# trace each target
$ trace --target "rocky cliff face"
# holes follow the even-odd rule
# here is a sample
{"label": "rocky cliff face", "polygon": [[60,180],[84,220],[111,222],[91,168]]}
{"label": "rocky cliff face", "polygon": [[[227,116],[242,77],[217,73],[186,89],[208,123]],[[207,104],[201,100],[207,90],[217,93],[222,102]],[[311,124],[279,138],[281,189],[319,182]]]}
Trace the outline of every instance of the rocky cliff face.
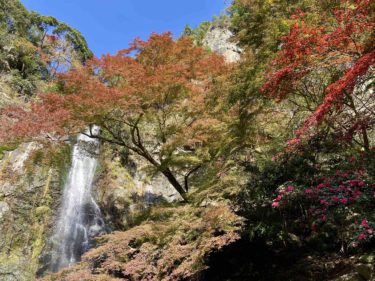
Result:
{"label": "rocky cliff face", "polygon": [[151,177],[146,171],[148,166],[145,160],[134,154],[127,155],[125,159],[109,150],[104,147],[100,161],[100,168],[98,172],[98,179],[95,187],[97,200],[110,227],[113,230],[127,229],[136,223],[138,219],[146,215],[152,205],[156,203],[169,202],[174,202],[179,200],[180,196],[162,175],[158,175]]}
{"label": "rocky cliff face", "polygon": [[[0,235],[1,239],[0,254],[0,280],[7,281],[27,281],[35,279],[35,275],[39,267],[39,258],[52,228],[55,211],[59,203],[61,183],[67,161],[61,158],[59,164],[47,161],[47,154],[42,152],[44,148],[34,143],[26,143],[21,145],[17,149],[5,153],[0,163]],[[67,152],[61,150],[53,156],[62,155]]]}
{"label": "rocky cliff face", "polygon": [[204,37],[203,44],[210,48],[214,52],[216,52],[224,56],[228,62],[236,62],[240,60],[240,56],[243,50],[233,41],[233,34],[228,27],[224,27],[212,25]]}

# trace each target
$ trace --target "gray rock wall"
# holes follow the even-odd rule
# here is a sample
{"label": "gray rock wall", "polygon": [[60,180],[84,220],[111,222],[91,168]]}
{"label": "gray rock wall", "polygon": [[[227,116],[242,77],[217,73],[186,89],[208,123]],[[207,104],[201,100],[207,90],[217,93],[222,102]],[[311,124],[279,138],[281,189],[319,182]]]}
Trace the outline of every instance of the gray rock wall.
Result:
{"label": "gray rock wall", "polygon": [[218,26],[212,26],[207,32],[203,41],[203,44],[208,47],[213,51],[224,56],[228,62],[236,62],[240,60],[240,56],[242,52],[241,48],[238,47],[236,43],[232,41],[233,34],[229,28]]}
{"label": "gray rock wall", "polygon": [[156,203],[165,202],[172,202],[181,199],[179,194],[175,190],[162,175],[158,175],[151,177],[147,171],[148,163],[140,157],[135,155],[130,155],[127,164],[122,163],[119,157],[112,158],[108,154],[103,153],[101,161],[101,170],[98,175],[98,179],[96,185],[96,194],[97,200],[108,223],[113,230],[119,230],[126,229],[137,223],[137,220],[141,217],[147,215],[150,206]]}

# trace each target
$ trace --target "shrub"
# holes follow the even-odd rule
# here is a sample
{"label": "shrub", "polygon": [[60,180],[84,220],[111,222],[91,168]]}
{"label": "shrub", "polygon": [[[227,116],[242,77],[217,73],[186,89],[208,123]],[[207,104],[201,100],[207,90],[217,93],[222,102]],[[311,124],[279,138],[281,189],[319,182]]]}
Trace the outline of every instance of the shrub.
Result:
{"label": "shrub", "polygon": [[309,187],[289,185],[285,188],[279,189],[276,197],[272,203],[272,207],[280,210],[281,214],[289,211],[297,205],[296,203],[303,208],[304,223],[310,225],[311,229],[311,234],[318,234],[325,231],[330,237],[336,238],[335,242],[340,242],[344,251],[344,245],[355,247],[373,239],[374,219],[373,211],[374,207],[375,184],[366,180],[363,171],[356,172],[346,171],[336,171],[333,175],[320,178],[315,185]]}

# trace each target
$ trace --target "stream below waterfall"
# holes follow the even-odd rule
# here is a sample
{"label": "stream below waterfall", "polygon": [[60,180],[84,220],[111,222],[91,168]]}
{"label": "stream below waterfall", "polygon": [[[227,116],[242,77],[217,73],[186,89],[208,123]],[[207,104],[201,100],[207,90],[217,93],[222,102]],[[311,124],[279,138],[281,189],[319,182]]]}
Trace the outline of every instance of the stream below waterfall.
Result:
{"label": "stream below waterfall", "polygon": [[[54,234],[52,238],[53,248],[50,266],[50,271],[57,271],[62,268],[70,266],[79,261],[82,254],[89,249],[93,238],[105,233],[105,226],[100,209],[92,196],[92,187],[96,169],[100,143],[97,139],[91,138],[81,133],[77,139],[77,143],[73,146],[72,162],[64,189],[61,205],[58,215]],[[99,134],[99,128],[95,126],[91,128],[93,134]]]}

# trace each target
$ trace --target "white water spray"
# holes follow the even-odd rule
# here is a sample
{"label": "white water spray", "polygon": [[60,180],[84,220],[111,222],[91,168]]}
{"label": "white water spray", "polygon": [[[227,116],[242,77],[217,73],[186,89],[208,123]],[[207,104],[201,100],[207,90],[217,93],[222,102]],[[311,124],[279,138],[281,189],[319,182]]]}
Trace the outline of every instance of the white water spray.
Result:
{"label": "white water spray", "polygon": [[[58,218],[56,231],[52,239],[54,246],[51,263],[51,270],[56,271],[62,268],[70,266],[80,260],[81,255],[89,249],[92,238],[105,233],[104,224],[99,207],[94,200],[91,193],[93,181],[97,164],[97,155],[99,151],[99,140],[91,138],[81,133],[73,149],[72,163],[64,190],[61,207]],[[96,136],[99,132],[99,128],[95,126],[91,128],[91,134]]]}

